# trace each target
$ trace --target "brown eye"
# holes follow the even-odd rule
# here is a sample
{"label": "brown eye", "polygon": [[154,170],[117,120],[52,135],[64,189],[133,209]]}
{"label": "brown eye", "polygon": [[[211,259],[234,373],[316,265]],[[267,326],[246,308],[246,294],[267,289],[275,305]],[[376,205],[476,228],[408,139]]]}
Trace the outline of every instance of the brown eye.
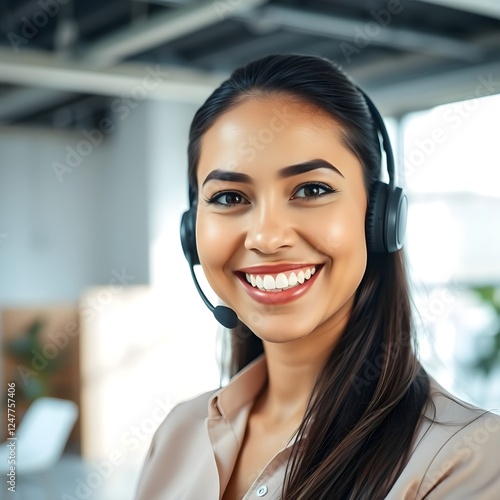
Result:
{"label": "brown eye", "polygon": [[317,198],[325,195],[330,193],[334,193],[336,191],[331,188],[325,184],[315,183],[309,183],[299,187],[295,193],[292,197],[292,199],[301,198]]}
{"label": "brown eye", "polygon": [[223,195],[222,194],[220,201],[221,203],[229,205],[240,204],[242,201],[242,196],[236,193],[227,193]]}
{"label": "brown eye", "polygon": [[245,197],[241,194],[237,192],[222,192],[224,193],[219,193],[213,196],[209,201],[210,204],[214,204],[224,206],[231,206],[245,204],[249,204]]}

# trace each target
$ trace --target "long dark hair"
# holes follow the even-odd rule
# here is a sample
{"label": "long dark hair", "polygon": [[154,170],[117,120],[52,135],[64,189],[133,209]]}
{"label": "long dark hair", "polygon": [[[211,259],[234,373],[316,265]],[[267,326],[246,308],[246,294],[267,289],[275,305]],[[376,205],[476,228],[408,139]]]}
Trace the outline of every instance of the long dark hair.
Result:
{"label": "long dark hair", "polygon": [[[373,500],[385,498],[408,460],[417,427],[429,398],[429,378],[417,360],[415,353],[411,308],[403,251],[390,254],[368,253],[367,268],[357,291],[351,316],[339,341],[330,354],[316,381],[288,463],[281,497],[286,500],[355,499]],[[200,153],[201,139],[217,118],[247,97],[285,96],[313,105],[326,112],[342,127],[342,141],[359,159],[363,167],[365,187],[368,193],[374,181],[380,178],[381,154],[377,131],[364,98],[349,77],[331,61],[317,56],[293,54],[266,56],[238,69],[212,93],[195,115],[190,130],[188,152],[190,190],[195,197],[197,193],[196,171]],[[232,376],[263,352],[262,341],[245,325],[241,324],[231,332],[231,350],[227,375]]]}

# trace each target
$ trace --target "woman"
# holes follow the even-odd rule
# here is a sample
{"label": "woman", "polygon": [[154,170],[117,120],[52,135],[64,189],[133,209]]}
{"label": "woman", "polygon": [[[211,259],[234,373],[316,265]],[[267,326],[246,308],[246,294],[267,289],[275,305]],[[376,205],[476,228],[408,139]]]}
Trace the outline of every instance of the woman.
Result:
{"label": "woman", "polygon": [[[197,230],[191,264],[198,258],[213,290],[238,316],[238,326],[232,330],[231,355],[226,368],[232,380],[224,387],[176,406],[155,434],[139,484],[136,500],[319,499],[500,499],[500,471],[496,457],[500,444],[500,417],[473,408],[451,397],[433,381],[419,364],[412,347],[413,328],[403,255],[397,240],[405,228],[402,220],[391,248],[378,242],[378,214],[373,205],[380,204],[381,152],[374,110],[363,94],[340,69],[325,59],[301,55],[270,55],[237,70],[208,99],[196,113],[191,126],[188,151],[191,210],[188,214]],[[405,202],[400,189],[396,194],[402,219]]]}

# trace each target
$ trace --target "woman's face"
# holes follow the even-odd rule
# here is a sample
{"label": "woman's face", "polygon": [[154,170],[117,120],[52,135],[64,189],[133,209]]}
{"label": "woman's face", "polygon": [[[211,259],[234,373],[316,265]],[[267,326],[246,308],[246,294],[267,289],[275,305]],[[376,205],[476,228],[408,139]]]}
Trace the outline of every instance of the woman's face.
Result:
{"label": "woman's face", "polygon": [[365,219],[367,200],[360,161],[341,141],[338,124],[322,111],[283,97],[252,98],[240,103],[220,117],[203,136],[197,174],[199,193],[196,231],[199,257],[208,281],[217,294],[257,336],[268,342],[289,342],[320,331],[328,335],[345,325],[353,305],[354,295],[366,269]]}

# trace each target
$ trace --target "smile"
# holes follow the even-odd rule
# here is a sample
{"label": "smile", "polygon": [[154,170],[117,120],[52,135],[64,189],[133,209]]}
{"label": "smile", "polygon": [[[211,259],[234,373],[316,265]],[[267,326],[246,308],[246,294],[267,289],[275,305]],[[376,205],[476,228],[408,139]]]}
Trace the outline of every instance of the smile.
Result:
{"label": "smile", "polygon": [[271,292],[278,292],[302,285],[306,281],[310,279],[316,272],[316,267],[314,266],[303,270],[288,272],[290,273],[280,273],[276,275],[268,274],[264,274],[260,275],[245,273],[246,280],[255,288]]}
{"label": "smile", "polygon": [[256,301],[262,304],[276,306],[283,305],[296,300],[303,296],[312,287],[323,267],[323,264],[316,264],[298,265],[263,266],[253,269],[249,268],[236,273],[246,292]]}

